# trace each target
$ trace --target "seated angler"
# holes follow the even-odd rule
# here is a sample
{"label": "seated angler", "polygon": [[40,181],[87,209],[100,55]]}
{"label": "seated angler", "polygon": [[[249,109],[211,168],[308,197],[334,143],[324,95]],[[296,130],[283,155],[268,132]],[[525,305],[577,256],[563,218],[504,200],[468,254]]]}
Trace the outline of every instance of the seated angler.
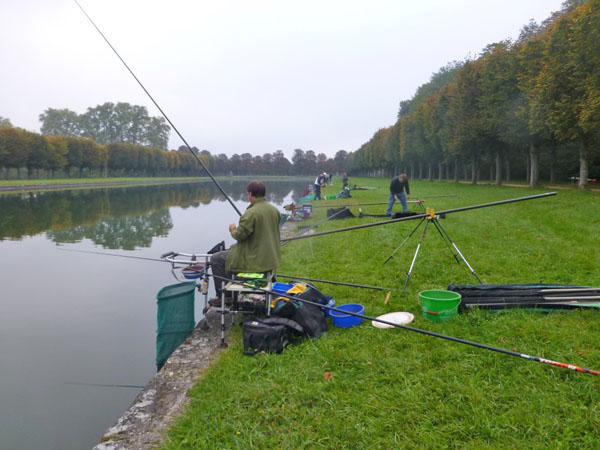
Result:
{"label": "seated angler", "polygon": [[281,262],[280,224],[281,213],[273,206],[265,201],[266,187],[261,181],[251,181],[247,186],[248,197],[250,204],[239,220],[239,226],[234,223],[229,225],[230,234],[237,242],[229,249],[211,255],[211,264],[217,293],[217,297],[209,301],[210,306],[221,306],[221,278],[231,279],[235,274],[243,272],[261,273],[272,272],[278,268]]}

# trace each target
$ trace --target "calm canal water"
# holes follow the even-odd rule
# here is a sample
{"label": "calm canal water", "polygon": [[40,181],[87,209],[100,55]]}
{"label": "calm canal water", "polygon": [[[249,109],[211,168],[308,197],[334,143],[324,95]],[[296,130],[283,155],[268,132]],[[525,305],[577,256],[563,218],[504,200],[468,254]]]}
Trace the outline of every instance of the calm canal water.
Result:
{"label": "calm canal water", "polygon": [[[72,250],[106,252],[139,257],[156,258],[169,251],[203,253],[222,240],[231,245],[227,225],[238,220],[237,213],[210,182],[202,183],[141,187],[61,191],[0,196],[0,266],[2,321],[0,328],[0,448],[9,450],[52,449],[63,450],[92,448],[104,432],[129,406],[142,387],[155,375],[156,294],[163,287],[176,282],[167,263],[63,251]],[[268,200],[279,207],[301,197],[307,184],[305,180],[268,182]],[[244,182],[222,182],[223,187],[243,213],[248,204]],[[196,295],[196,320],[200,319],[204,299]]]}

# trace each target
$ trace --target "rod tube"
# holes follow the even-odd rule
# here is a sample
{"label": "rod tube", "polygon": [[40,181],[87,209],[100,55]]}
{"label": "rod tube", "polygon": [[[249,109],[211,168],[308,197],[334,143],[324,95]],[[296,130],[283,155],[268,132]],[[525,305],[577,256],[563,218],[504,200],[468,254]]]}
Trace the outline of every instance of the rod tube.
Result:
{"label": "rod tube", "polygon": [[589,288],[567,288],[543,289],[539,292],[546,293],[560,293],[579,292],[600,291],[600,287],[591,287]]}

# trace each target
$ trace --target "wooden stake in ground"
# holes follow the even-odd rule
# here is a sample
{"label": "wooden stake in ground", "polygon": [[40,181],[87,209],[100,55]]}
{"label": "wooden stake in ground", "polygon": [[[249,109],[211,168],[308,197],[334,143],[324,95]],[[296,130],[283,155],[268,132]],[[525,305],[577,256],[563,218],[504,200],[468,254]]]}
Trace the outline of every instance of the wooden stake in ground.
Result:
{"label": "wooden stake in ground", "polygon": [[386,296],[384,302],[384,304],[385,306],[388,302],[392,292],[390,291],[389,290]]}

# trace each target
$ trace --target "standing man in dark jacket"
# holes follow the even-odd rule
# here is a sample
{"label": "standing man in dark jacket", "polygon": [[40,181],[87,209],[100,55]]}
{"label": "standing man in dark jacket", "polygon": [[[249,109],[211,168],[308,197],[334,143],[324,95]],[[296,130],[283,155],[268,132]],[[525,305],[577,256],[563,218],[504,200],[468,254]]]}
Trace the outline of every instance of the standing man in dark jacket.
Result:
{"label": "standing man in dark jacket", "polygon": [[[210,259],[213,274],[225,278],[232,278],[233,274],[241,272],[261,273],[275,271],[281,263],[281,254],[280,231],[279,226],[281,214],[275,207],[265,201],[266,187],[261,181],[251,181],[247,186],[248,197],[250,204],[239,220],[239,226],[233,223],[228,226],[231,236],[238,242],[229,249],[213,254]],[[218,298],[210,301],[211,305],[216,306],[220,305],[221,289],[221,279],[214,279]]]}
{"label": "standing man in dark jacket", "polygon": [[[410,191],[408,179],[407,175],[405,173],[401,173],[401,174],[393,178],[390,185],[390,192],[388,201],[388,205],[386,215],[391,216],[393,206],[396,200],[400,200],[404,212],[408,212],[407,204],[406,200],[410,198]],[[404,190],[407,194],[405,196]]]}

